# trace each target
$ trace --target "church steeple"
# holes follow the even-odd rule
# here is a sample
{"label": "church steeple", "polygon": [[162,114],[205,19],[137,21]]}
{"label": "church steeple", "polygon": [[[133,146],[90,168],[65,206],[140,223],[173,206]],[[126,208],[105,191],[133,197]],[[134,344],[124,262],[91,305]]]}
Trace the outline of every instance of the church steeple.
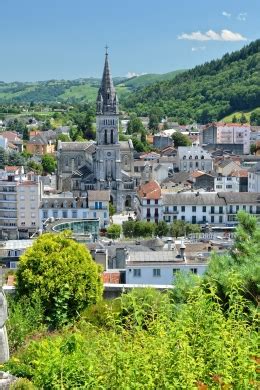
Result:
{"label": "church steeple", "polygon": [[99,89],[97,100],[97,113],[98,115],[103,114],[118,114],[118,101],[111,74],[109,65],[108,56],[108,50],[107,52],[108,47],[106,45],[105,60],[105,61],[103,73],[101,85]]}

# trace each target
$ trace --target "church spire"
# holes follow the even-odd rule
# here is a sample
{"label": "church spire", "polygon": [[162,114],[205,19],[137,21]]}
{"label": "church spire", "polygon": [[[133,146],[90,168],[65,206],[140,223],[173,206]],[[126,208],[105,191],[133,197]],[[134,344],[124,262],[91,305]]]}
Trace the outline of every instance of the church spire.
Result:
{"label": "church spire", "polygon": [[118,102],[110,70],[108,58],[108,45],[104,48],[106,49],[105,54],[105,61],[102,79],[101,85],[98,93],[97,102],[97,114],[102,114],[106,113],[117,114],[118,112]]}

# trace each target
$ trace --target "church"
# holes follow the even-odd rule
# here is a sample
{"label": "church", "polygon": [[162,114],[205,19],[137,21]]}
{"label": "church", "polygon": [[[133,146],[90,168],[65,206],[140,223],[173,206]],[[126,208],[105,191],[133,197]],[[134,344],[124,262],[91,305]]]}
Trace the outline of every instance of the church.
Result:
{"label": "church", "polygon": [[99,89],[96,104],[96,141],[76,142],[58,142],[57,155],[57,187],[59,191],[71,191],[75,197],[80,196],[87,196],[88,190],[106,190],[110,191],[110,198],[118,213],[119,212],[134,206],[134,200],[138,183],[138,179],[134,177],[134,148],[131,140],[125,141],[119,141],[119,104],[117,94],[113,82],[110,70],[107,50],[105,56],[105,61],[101,85]]}

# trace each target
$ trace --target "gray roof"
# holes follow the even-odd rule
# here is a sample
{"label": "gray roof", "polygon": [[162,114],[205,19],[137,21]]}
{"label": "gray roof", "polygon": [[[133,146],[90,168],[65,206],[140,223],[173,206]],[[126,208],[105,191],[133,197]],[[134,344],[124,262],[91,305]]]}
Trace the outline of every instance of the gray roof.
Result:
{"label": "gray roof", "polygon": [[76,209],[81,208],[85,208],[87,207],[87,203],[86,198],[66,198],[68,197],[60,198],[49,198],[45,197],[47,198],[43,198],[40,204],[40,208],[47,209],[51,208],[58,209],[62,208],[65,209],[69,209],[74,208]]}
{"label": "gray roof", "polygon": [[86,151],[86,149],[89,153],[93,153],[95,150],[95,145],[94,141],[78,142],[63,142],[59,141],[58,145],[58,149],[60,150],[69,151],[81,151],[79,150]]}
{"label": "gray roof", "polygon": [[190,176],[192,175],[188,172],[178,172],[180,173],[176,173],[171,177],[167,178],[163,180],[162,184],[170,183],[174,183],[179,184],[188,181],[190,179],[191,182]]}
{"label": "gray roof", "polygon": [[224,199],[217,194],[219,193],[209,192],[201,192],[203,193],[195,192],[182,192],[178,193],[162,193],[163,200],[163,204],[166,205],[209,205],[207,206],[216,205],[224,206],[226,204]]}
{"label": "gray roof", "polygon": [[229,204],[255,204],[260,203],[260,193],[236,192],[218,192],[220,193],[212,192],[190,192],[170,193],[162,192],[163,202],[164,205],[193,205],[210,206],[214,205],[223,206]]}
{"label": "gray roof", "polygon": [[132,140],[127,140],[129,141],[120,141],[120,150],[125,151],[123,150],[128,151],[130,150],[128,149],[133,149],[133,147]]}

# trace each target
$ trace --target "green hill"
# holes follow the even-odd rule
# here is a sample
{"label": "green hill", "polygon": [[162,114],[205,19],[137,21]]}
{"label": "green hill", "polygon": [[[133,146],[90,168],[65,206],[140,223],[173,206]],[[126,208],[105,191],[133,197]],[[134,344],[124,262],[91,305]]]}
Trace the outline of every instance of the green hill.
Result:
{"label": "green hill", "polygon": [[[87,79],[67,80],[54,80],[34,82],[30,83],[15,82],[9,83],[0,82],[0,103],[28,103],[32,101],[36,103],[41,102],[51,103],[59,101],[70,102],[90,102],[95,101],[101,80],[97,78],[85,78]],[[141,87],[147,86],[154,82],[161,80],[174,78],[180,71],[176,71],[165,74],[158,74],[156,75],[150,74],[134,77],[130,79],[123,77],[115,77],[114,82],[120,99],[129,95],[133,91]]]}
{"label": "green hill", "polygon": [[214,120],[218,120],[234,112],[241,111],[249,111],[260,106],[260,40],[251,43],[240,50],[229,54],[225,54],[221,59],[211,61],[180,74],[171,80],[157,82],[151,85],[145,87],[126,97],[123,101],[124,108],[130,111],[134,111],[139,115],[146,115],[154,109],[177,120],[191,121],[194,120],[204,123]]}

